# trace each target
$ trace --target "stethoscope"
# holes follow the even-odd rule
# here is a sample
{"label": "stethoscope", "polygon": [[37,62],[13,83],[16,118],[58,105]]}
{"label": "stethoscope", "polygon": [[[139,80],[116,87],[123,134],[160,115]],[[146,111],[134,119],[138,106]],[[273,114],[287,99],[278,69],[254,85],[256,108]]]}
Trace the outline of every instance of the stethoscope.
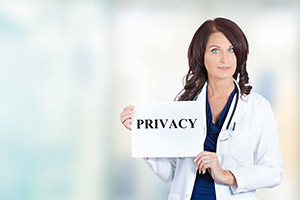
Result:
{"label": "stethoscope", "polygon": [[236,110],[239,98],[239,91],[236,83],[234,81],[235,86],[236,94],[235,104],[234,105],[233,110],[231,114],[225,130],[223,132],[222,129],[219,135],[219,139],[222,141],[226,141],[225,140],[229,139],[229,138],[231,134],[235,129],[236,122],[233,123],[233,126],[231,130],[229,130],[229,127],[231,123],[233,117]]}
{"label": "stethoscope", "polygon": [[[239,98],[239,91],[237,85],[236,81],[235,83],[234,81],[236,93],[236,97],[234,105],[233,110],[230,117],[226,127],[226,130],[221,131],[219,134],[219,138],[221,141],[225,141],[229,139],[231,134],[234,130],[235,128],[236,122],[234,122],[233,127],[230,131],[229,128],[229,127],[233,117],[236,110]],[[193,99],[194,101],[197,100],[198,96],[197,94],[196,97]],[[184,159],[184,157],[179,157],[179,159]]]}
{"label": "stethoscope", "polygon": [[[227,125],[225,130],[221,130],[220,134],[219,135],[220,140],[224,141],[228,139],[231,134],[235,129],[236,122],[235,121],[231,130],[229,130],[229,129],[231,122],[236,110],[239,98],[239,91],[237,85],[238,84],[234,81],[235,88],[236,92],[236,96],[234,105],[233,110],[228,121]],[[198,95],[193,99],[197,101]]]}
{"label": "stethoscope", "polygon": [[[233,109],[233,110],[230,117],[226,127],[226,130],[228,130],[232,119],[236,110],[237,105],[238,103],[239,95],[239,91],[237,86],[235,82],[234,81],[236,93],[236,98],[235,103]],[[235,128],[234,126],[233,129]]]}

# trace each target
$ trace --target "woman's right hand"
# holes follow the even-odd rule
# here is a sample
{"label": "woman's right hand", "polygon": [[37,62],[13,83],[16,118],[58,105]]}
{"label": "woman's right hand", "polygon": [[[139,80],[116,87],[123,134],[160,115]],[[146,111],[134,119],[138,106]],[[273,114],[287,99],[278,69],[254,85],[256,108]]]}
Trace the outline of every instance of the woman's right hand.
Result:
{"label": "woman's right hand", "polygon": [[128,129],[131,130],[132,118],[134,116],[135,112],[134,110],[135,106],[132,105],[128,105],[130,106],[125,107],[121,113],[120,114],[120,119],[121,123]]}

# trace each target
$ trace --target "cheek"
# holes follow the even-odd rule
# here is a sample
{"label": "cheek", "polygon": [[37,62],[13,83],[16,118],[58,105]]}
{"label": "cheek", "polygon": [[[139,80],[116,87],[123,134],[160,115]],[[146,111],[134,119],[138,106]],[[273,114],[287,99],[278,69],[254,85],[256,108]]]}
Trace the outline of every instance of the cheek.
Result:
{"label": "cheek", "polygon": [[210,69],[215,67],[216,65],[217,67],[217,61],[216,61],[217,59],[213,57],[207,56],[205,56],[204,59],[204,64],[207,70],[209,71]]}
{"label": "cheek", "polygon": [[235,55],[230,57],[230,62],[234,69],[234,73],[236,71],[237,65],[237,60]]}
{"label": "cheek", "polygon": [[234,53],[230,58],[232,63],[234,63],[236,66],[237,62],[237,59]]}

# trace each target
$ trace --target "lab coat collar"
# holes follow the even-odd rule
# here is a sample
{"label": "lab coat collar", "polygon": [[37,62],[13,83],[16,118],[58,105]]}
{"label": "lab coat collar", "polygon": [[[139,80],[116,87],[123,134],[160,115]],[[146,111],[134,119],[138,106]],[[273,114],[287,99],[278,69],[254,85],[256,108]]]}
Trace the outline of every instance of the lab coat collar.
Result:
{"label": "lab coat collar", "polygon": [[[241,91],[237,81],[233,78],[233,80],[236,85],[239,92],[239,97],[235,113],[234,114],[231,122],[229,126],[229,129],[232,130],[234,122],[237,122],[244,114],[248,112],[250,108],[246,101],[247,97],[242,95],[241,96]],[[202,89],[198,95],[194,98],[194,101],[199,101],[200,105],[200,112],[202,113],[201,118],[203,119],[200,119],[202,123],[204,129],[206,130],[206,98],[207,86],[207,82],[205,82],[205,83],[202,88]],[[234,108],[235,100],[237,93],[234,96],[233,102],[231,104],[229,110],[222,127],[222,131],[225,130],[230,117],[232,112]]]}
{"label": "lab coat collar", "polygon": [[[229,130],[233,130],[233,125],[235,122],[238,127],[237,121],[244,115],[244,114],[248,112],[250,108],[246,100],[247,100],[247,96],[241,94],[241,91],[238,83],[233,77],[233,80],[236,85],[239,92],[239,97],[236,109],[231,122],[229,126]],[[230,106],[229,110],[222,127],[222,131],[226,130],[226,127],[232,112],[233,112],[235,101],[235,100],[237,93],[234,96],[234,98]]]}

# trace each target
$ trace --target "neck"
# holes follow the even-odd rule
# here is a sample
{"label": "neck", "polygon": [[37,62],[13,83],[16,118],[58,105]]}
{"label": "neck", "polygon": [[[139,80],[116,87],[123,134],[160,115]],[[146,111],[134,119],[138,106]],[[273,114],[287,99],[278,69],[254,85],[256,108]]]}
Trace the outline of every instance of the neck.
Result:
{"label": "neck", "polygon": [[209,96],[226,96],[230,93],[232,92],[235,87],[234,83],[232,79],[231,79],[213,80],[208,79],[208,92]]}

